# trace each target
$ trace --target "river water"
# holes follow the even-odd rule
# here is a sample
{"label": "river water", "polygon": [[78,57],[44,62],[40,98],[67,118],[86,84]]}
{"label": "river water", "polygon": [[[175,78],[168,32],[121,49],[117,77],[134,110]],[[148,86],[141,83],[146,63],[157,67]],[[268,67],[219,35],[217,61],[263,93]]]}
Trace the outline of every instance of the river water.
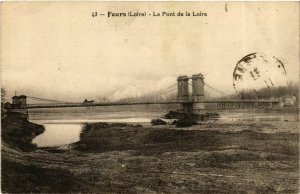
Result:
{"label": "river water", "polygon": [[127,123],[131,123],[135,124],[140,123],[144,125],[149,125],[151,120],[151,118],[133,118],[111,119],[106,119],[100,118],[98,119],[84,119],[54,120],[30,120],[33,122],[40,124],[42,124],[45,128],[46,129],[44,133],[36,137],[33,141],[33,143],[35,143],[40,147],[44,147],[61,146],[65,144],[68,144],[73,143],[79,141],[79,134],[80,134],[83,123],[87,122],[91,123],[92,122],[107,122],[114,123],[118,122]]}
{"label": "river water", "polygon": [[[36,123],[43,125],[47,130],[32,141],[40,147],[45,147],[62,146],[79,141],[79,137],[82,125],[86,122],[108,122],[113,123],[118,122],[136,124],[149,125],[152,118],[159,118],[164,115],[167,111],[156,110],[148,111],[137,111],[125,110],[121,111],[111,110],[102,110],[96,109],[76,108],[62,109],[56,108],[58,109],[48,109],[30,110],[29,115],[30,121]],[[253,122],[268,121],[284,122],[288,120],[291,121],[299,121],[298,115],[292,114],[286,114],[282,115],[277,113],[255,113],[247,112],[237,113],[229,112],[231,113],[223,112],[217,122],[224,122],[247,121]]]}
{"label": "river water", "polygon": [[48,109],[30,110],[29,115],[30,121],[39,124],[43,125],[45,128],[45,132],[35,138],[32,142],[38,145],[38,147],[46,147],[61,146],[79,141],[79,137],[80,133],[83,123],[88,122],[102,122],[117,123],[115,122],[125,123],[149,125],[152,118],[158,118],[164,115],[167,111],[129,111],[103,110],[80,108],[73,108],[61,109],[57,108],[55,109]]}

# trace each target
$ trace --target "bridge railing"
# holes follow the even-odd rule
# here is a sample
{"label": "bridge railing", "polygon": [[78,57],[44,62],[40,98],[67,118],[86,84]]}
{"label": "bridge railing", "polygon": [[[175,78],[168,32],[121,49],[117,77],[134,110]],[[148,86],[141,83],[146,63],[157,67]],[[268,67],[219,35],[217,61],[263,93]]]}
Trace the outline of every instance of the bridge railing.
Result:
{"label": "bridge railing", "polygon": [[180,103],[177,101],[164,101],[158,102],[156,101],[152,102],[149,101],[145,102],[102,102],[96,103],[98,102],[90,103],[56,103],[38,104],[28,104],[27,107],[28,109],[37,108],[47,108],[64,107],[81,107],[100,106],[109,106],[128,105],[138,105],[163,104],[173,104]]}
{"label": "bridge railing", "polygon": [[278,101],[269,101],[265,100],[259,101],[254,101],[252,100],[250,101],[208,101],[204,102],[204,109],[246,109],[250,108],[267,109],[279,109],[280,107],[280,102]]}
{"label": "bridge railing", "polygon": [[200,106],[206,109],[234,109],[255,108],[278,108],[280,107],[280,103],[279,101],[271,100],[233,100],[213,101],[191,102],[188,101],[186,102],[180,100],[178,101],[163,101],[159,102],[155,101],[153,102],[149,101],[143,102],[105,102],[83,103],[58,103],[36,104],[27,104],[27,108],[29,109],[34,108],[45,108],[66,107],[80,107],[101,106],[108,106],[129,105],[141,105],[162,104],[180,104],[191,103],[198,104],[202,104],[205,106]]}

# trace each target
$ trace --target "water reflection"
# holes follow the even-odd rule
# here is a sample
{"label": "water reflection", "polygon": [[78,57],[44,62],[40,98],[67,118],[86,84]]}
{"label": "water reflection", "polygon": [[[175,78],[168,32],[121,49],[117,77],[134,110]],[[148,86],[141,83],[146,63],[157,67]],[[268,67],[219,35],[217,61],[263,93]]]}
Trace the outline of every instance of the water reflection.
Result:
{"label": "water reflection", "polygon": [[43,124],[45,128],[46,129],[44,133],[36,137],[33,141],[33,143],[37,143],[38,147],[59,146],[72,143],[79,141],[79,136],[81,129],[82,125],[80,124]]}
{"label": "water reflection", "polygon": [[299,121],[299,119],[298,115],[278,115],[257,114],[253,115],[247,114],[249,115],[243,114],[238,114],[234,115],[221,115],[221,118],[220,116],[219,121],[223,122],[234,121],[239,121],[258,122],[280,122],[291,121],[296,122],[294,121]]}
{"label": "water reflection", "polygon": [[141,123],[144,125],[150,125],[151,118],[122,118],[118,119],[115,118],[113,119],[68,119],[70,120],[65,119],[57,120],[59,119],[51,120],[30,120],[33,122],[43,125],[45,128],[45,132],[37,137],[32,141],[39,147],[51,147],[60,146],[73,143],[79,141],[81,128],[82,128],[82,123],[89,122],[89,123],[98,122],[121,123],[129,123],[134,124]]}
{"label": "water reflection", "polygon": [[121,118],[117,119],[74,119],[68,120],[64,119],[58,120],[59,119],[51,120],[36,120],[36,123],[45,124],[81,124],[86,122],[90,123],[99,122],[119,123],[150,123],[151,119],[149,118]]}

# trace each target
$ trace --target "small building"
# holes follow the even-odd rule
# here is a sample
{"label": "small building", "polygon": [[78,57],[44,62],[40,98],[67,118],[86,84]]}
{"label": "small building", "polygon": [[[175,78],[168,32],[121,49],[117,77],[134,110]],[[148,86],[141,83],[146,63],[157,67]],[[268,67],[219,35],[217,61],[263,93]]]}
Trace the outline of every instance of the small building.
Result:
{"label": "small building", "polygon": [[21,110],[22,109],[26,109],[27,107],[27,97],[24,95],[20,95],[18,98]]}
{"label": "small building", "polygon": [[289,106],[293,106],[296,105],[296,96],[284,95],[286,96],[280,97],[281,107]]}
{"label": "small building", "polygon": [[7,112],[6,114],[10,114],[20,117],[18,118],[23,118],[27,120],[29,119],[29,117],[27,107],[27,97],[25,95],[21,95],[19,96],[13,96],[12,99],[12,104],[8,103],[5,103],[6,108]]}
{"label": "small building", "polygon": [[12,108],[12,104],[10,102],[6,102],[5,104],[4,102],[4,108],[7,109],[11,109]]}
{"label": "small building", "polygon": [[27,107],[27,97],[25,95],[22,95],[18,96],[13,96],[12,99],[12,104],[11,108],[16,109],[26,109]]}
{"label": "small building", "polygon": [[12,104],[19,104],[18,96],[13,96],[12,99]]}

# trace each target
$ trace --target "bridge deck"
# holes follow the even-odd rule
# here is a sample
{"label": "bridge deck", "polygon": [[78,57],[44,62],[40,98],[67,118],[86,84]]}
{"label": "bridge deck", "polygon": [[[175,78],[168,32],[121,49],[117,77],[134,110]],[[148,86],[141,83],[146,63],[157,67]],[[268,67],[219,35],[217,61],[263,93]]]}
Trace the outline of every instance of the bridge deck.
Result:
{"label": "bridge deck", "polygon": [[278,104],[279,102],[280,101],[268,100],[227,100],[229,101],[223,100],[225,101],[209,101],[195,102],[175,101],[170,101],[150,102],[117,102],[97,103],[60,103],[40,104],[27,104],[27,109],[42,108],[49,108],[68,107],[84,107],[103,106],[113,106],[132,105],[145,105],[164,104],[181,104],[196,103],[194,104],[201,103],[212,103],[229,104],[227,103],[236,104],[247,104],[263,103],[267,103]]}

